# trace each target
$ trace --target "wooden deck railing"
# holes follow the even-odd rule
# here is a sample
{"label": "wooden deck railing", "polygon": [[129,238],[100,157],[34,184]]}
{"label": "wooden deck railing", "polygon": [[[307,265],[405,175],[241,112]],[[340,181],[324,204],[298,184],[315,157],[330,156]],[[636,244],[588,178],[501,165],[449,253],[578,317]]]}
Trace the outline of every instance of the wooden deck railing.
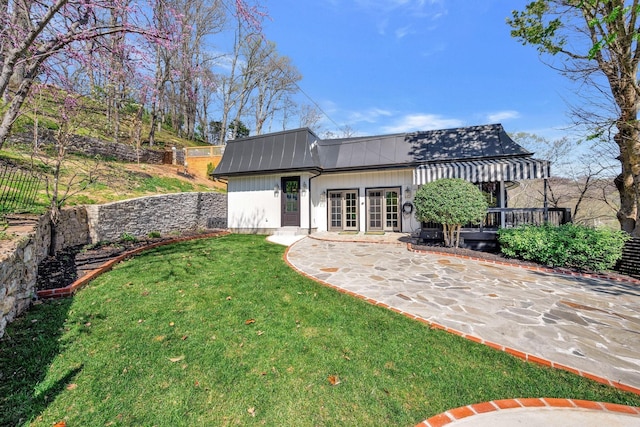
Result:
{"label": "wooden deck railing", "polygon": [[[523,225],[540,225],[547,223],[554,225],[560,225],[566,223],[571,222],[571,209],[567,208],[549,208],[546,210],[543,208],[489,208],[482,224],[468,224],[463,227],[466,229],[474,229],[482,231],[487,230],[496,230],[499,228],[504,228],[517,227]],[[441,229],[441,224],[433,223],[422,223],[422,229]]]}

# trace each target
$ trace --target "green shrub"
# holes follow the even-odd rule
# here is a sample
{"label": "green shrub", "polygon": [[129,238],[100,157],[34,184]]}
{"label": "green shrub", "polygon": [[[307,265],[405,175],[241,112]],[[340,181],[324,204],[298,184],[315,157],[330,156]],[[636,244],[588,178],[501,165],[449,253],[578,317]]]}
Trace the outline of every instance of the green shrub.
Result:
{"label": "green shrub", "polygon": [[573,224],[566,224],[559,226],[553,226],[549,225],[539,226],[528,225],[523,227],[502,229],[497,232],[502,254],[509,257],[533,261],[549,266],[575,268],[596,271],[610,270],[621,257],[624,244],[629,236],[624,232],[605,229],[599,229]]}
{"label": "green shrub", "polygon": [[148,232],[148,237],[151,238],[159,238],[161,237],[161,233],[157,231],[153,231],[149,233]]}
{"label": "green shrub", "polygon": [[121,242],[136,242],[137,240],[137,238],[131,234],[126,232],[125,232],[121,234],[120,239]]}
{"label": "green shrub", "polygon": [[475,224],[481,223],[487,213],[487,202],[482,192],[474,185],[461,179],[442,179],[422,185],[418,190],[414,198],[414,203],[416,210],[416,219],[423,222],[435,222],[443,225],[446,246],[458,246],[460,229],[462,225],[470,223]]}

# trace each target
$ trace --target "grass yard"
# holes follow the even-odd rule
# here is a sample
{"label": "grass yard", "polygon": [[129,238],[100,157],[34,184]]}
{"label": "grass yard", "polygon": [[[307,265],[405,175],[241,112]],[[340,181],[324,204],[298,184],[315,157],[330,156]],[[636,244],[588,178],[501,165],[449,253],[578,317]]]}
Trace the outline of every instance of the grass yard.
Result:
{"label": "grass yard", "polygon": [[556,397],[595,400],[640,406],[640,398],[568,373],[534,365],[489,348],[428,327],[397,314],[331,290],[293,272],[282,260],[284,248],[265,241],[264,237],[233,235],[215,239],[191,241],[155,249],[121,264],[86,287],[73,298],[43,303],[12,324],[0,344],[0,425],[48,426],[65,419],[67,426],[214,426],[237,425],[299,426],[342,425],[411,426],[447,409],[488,400],[523,397]]}

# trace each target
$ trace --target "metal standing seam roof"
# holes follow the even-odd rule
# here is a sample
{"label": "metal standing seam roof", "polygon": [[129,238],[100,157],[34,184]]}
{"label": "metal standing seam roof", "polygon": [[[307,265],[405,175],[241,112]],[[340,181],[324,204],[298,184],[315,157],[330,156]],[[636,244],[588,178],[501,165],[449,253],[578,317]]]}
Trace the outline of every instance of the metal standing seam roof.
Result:
{"label": "metal standing seam roof", "polygon": [[322,140],[306,128],[257,136],[231,141],[227,144],[223,157],[213,175],[219,177],[275,172],[314,170],[326,172],[337,171],[351,171],[386,168],[413,167],[426,164],[476,160],[518,158],[529,157],[533,154],[516,143],[509,137],[500,124],[487,125],[389,135]]}
{"label": "metal standing seam roof", "polygon": [[219,177],[291,170],[320,170],[320,165],[317,145],[318,137],[307,129],[293,130],[245,138],[229,141],[225,148],[224,154],[213,175]]}

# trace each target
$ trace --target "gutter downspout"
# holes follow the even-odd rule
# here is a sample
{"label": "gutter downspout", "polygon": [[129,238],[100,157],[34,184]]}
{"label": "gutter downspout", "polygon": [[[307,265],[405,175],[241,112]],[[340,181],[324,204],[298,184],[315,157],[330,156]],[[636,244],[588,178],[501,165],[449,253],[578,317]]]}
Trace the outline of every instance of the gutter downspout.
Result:
{"label": "gutter downspout", "polygon": [[312,191],[311,193],[312,189],[311,181],[322,174],[322,172],[320,172],[315,175],[310,177],[308,181],[308,202],[309,208],[308,229],[308,235],[312,234],[311,233],[312,227],[312,196],[311,198]]}

